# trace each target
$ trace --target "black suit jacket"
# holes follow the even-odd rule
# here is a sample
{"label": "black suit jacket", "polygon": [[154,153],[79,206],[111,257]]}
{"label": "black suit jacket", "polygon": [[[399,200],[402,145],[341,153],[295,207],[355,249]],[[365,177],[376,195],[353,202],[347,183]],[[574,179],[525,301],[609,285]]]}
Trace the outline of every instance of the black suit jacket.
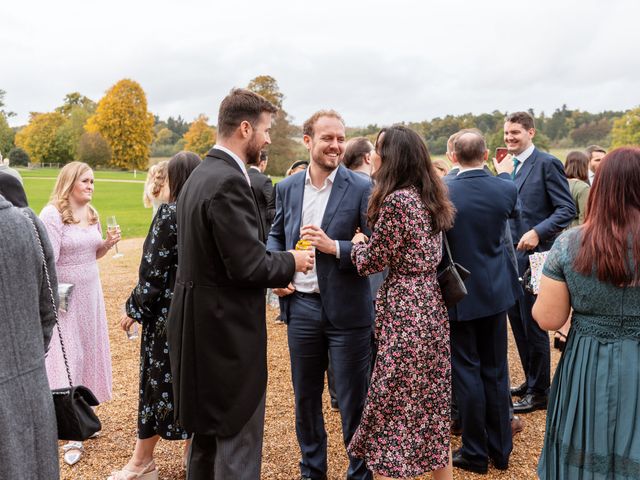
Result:
{"label": "black suit jacket", "polygon": [[240,168],[230,156],[220,150],[212,149],[186,182],[177,201],[178,251],[179,260],[175,287],[167,327],[175,400],[175,413],[184,428],[189,432],[226,437],[235,435],[250,418],[265,393],[267,376],[265,305],[264,287],[285,287],[293,277],[296,262],[289,252],[266,252],[253,193]]}
{"label": "black suit jacket", "polygon": [[265,243],[275,215],[275,196],[272,182],[270,178],[255,168],[248,168],[248,173],[252,187],[254,191],[261,219],[263,224],[264,236],[263,240]]}

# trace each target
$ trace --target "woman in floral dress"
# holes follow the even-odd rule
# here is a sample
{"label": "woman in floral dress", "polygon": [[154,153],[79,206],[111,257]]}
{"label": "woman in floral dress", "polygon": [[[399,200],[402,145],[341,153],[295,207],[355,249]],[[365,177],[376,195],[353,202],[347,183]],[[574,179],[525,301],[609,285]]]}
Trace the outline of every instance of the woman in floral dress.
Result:
{"label": "woman in floral dress", "polygon": [[352,260],[362,276],[382,271],[388,265],[390,273],[377,294],[375,332],[378,348],[376,361],[361,422],[349,446],[349,453],[364,459],[377,478],[409,478],[432,472],[435,479],[452,479],[450,451],[450,355],[448,318],[437,280],[436,269],[441,259],[442,232],[453,225],[454,209],[447,196],[446,189],[433,167],[426,146],[417,133],[403,126],[394,126],[379,133],[373,158],[375,186],[369,205],[368,216],[373,231],[370,241],[360,232],[353,238]]}
{"label": "woman in floral dress", "polygon": [[121,320],[121,327],[128,331],[135,320],[142,324],[138,426],[138,437],[132,457],[122,470],[113,473],[108,480],[128,480],[142,475],[145,480],[157,479],[157,469],[153,456],[155,446],[161,437],[168,440],[186,440],[190,436],[174,421],[172,381],[166,330],[166,322],[174,287],[178,261],[177,246],[176,200],[183,185],[191,173],[200,163],[200,156],[191,152],[179,152],[169,161],[168,168],[169,196],[157,211],[144,244],[142,258],[139,270],[139,280],[126,303],[126,311]]}

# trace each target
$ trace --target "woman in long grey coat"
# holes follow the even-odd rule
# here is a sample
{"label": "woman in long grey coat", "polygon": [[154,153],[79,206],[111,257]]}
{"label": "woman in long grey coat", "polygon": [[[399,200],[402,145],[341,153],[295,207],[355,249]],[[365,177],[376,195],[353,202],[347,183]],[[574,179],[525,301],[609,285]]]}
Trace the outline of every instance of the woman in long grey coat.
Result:
{"label": "woman in long grey coat", "polygon": [[[0,195],[0,407],[0,478],[17,479],[51,480],[59,478],[57,447],[57,431],[54,407],[45,369],[45,351],[49,344],[55,319],[51,298],[44,274],[40,247],[31,222],[24,215],[22,210],[14,207]],[[44,246],[53,291],[57,292],[57,285],[53,255],[44,226],[31,210],[25,209],[36,224]]]}

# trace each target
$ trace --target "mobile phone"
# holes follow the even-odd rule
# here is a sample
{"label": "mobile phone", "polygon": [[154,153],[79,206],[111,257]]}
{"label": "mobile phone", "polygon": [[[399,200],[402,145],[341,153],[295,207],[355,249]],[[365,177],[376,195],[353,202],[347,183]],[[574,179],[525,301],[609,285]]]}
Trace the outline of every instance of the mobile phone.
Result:
{"label": "mobile phone", "polygon": [[508,151],[506,147],[497,147],[495,153],[495,158],[497,162],[501,162],[507,155]]}

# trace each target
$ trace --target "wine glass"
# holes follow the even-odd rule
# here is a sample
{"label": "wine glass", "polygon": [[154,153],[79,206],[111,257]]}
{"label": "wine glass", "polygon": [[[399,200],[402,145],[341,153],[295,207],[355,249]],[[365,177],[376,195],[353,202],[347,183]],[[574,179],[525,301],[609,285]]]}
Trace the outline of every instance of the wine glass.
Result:
{"label": "wine glass", "polygon": [[[115,233],[119,227],[118,223],[115,216],[109,216],[107,219],[107,229],[109,233]],[[115,249],[116,253],[114,254],[112,258],[120,258],[124,256],[123,254],[118,251],[118,246],[116,242],[115,247]]]}

